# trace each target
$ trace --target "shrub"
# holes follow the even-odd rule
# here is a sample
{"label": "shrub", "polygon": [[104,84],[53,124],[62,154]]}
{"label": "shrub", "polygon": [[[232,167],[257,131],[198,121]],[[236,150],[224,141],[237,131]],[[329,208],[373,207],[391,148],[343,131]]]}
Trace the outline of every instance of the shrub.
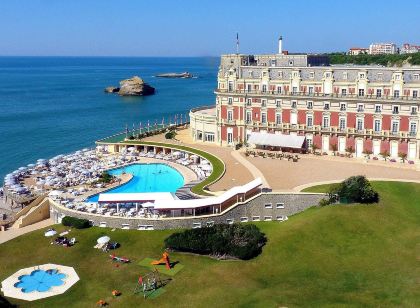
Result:
{"label": "shrub", "polygon": [[174,130],[167,132],[165,135],[165,139],[174,139],[176,135],[176,132]]}
{"label": "shrub", "polygon": [[323,198],[319,201],[318,205],[322,207],[331,204],[330,200],[325,198]]}
{"label": "shrub", "polygon": [[90,223],[89,220],[85,219],[81,219],[73,217],[67,216],[66,216],[62,219],[62,223],[64,226],[68,226],[73,227],[77,229],[82,229],[90,227]]}
{"label": "shrub", "polygon": [[110,175],[107,171],[103,171],[99,179],[98,178],[98,182],[103,183],[110,183],[112,181],[113,177],[114,176]]}
{"label": "shrub", "polygon": [[367,180],[365,176],[352,176],[342,182],[338,185],[332,186],[328,193],[330,196],[330,198],[337,195],[340,200],[344,200],[347,202],[372,203],[379,201],[379,196],[377,192],[372,188],[371,183]]}
{"label": "shrub", "polygon": [[192,229],[170,235],[165,241],[165,246],[170,249],[178,251],[189,252],[214,256],[220,258],[232,257],[247,260],[255,257],[261,253],[262,249],[266,242],[265,235],[254,225],[244,225],[234,224],[232,225],[221,224],[198,229]]}

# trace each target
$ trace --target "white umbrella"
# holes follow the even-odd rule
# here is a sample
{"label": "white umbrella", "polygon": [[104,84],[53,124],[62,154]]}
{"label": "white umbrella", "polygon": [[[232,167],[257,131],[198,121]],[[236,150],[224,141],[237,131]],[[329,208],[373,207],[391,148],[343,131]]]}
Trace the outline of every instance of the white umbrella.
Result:
{"label": "white umbrella", "polygon": [[110,237],[108,236],[103,236],[101,237],[97,240],[98,245],[99,244],[104,244],[109,242],[110,241]]}
{"label": "white umbrella", "polygon": [[174,156],[180,156],[181,154],[181,152],[180,151],[176,151],[171,154]]}
{"label": "white umbrella", "polygon": [[212,167],[211,166],[206,164],[207,165],[201,165],[200,168],[204,171],[211,171],[212,169]]}
{"label": "white umbrella", "polygon": [[147,203],[144,203],[143,202],[142,207],[146,208],[150,207],[154,207],[154,203],[150,202],[145,202]]}
{"label": "white umbrella", "polygon": [[56,190],[51,191],[48,195],[49,196],[57,196],[61,194],[63,192]]}
{"label": "white umbrella", "polygon": [[50,230],[44,233],[46,234],[43,234],[47,237],[50,237],[55,235],[56,233],[57,235],[57,231],[53,230]]}

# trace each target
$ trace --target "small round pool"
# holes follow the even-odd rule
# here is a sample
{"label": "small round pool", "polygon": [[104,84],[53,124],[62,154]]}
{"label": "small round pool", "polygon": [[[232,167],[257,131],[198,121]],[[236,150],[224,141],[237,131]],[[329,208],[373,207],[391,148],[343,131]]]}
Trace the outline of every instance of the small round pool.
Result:
{"label": "small round pool", "polygon": [[23,275],[19,277],[19,281],[14,285],[16,288],[20,288],[23,293],[27,293],[35,291],[40,292],[45,292],[49,290],[54,286],[59,286],[65,283],[63,279],[67,276],[63,273],[59,273],[57,270],[52,269],[48,270],[36,270],[32,271],[30,275]]}
{"label": "small round pool", "polygon": [[[129,182],[105,192],[108,193],[135,193],[158,192],[174,192],[184,185],[184,178],[177,170],[165,164],[134,164],[120,168],[109,170],[110,175],[120,175],[123,173],[128,173],[134,176]],[[89,202],[98,202],[99,194],[91,196],[86,200]]]}

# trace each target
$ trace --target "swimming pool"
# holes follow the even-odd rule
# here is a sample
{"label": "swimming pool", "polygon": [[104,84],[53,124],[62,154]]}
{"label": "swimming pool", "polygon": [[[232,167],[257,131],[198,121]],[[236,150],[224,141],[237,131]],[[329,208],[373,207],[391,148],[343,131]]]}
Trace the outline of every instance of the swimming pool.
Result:
{"label": "swimming pool", "polygon": [[[117,169],[113,169],[108,171],[111,175],[120,175],[123,173],[128,173],[134,176],[129,182],[105,192],[108,193],[135,193],[158,192],[174,192],[184,185],[184,178],[177,170],[165,164],[134,164]],[[98,202],[99,194],[91,196],[86,200],[89,202]]]}
{"label": "swimming pool", "polygon": [[30,275],[23,275],[19,277],[19,281],[15,285],[16,288],[21,288],[21,292],[25,293],[29,293],[35,291],[41,292],[45,292],[49,290],[54,286],[59,286],[65,283],[63,280],[67,275],[60,273],[56,270],[51,269],[49,270],[36,270],[32,271]]}

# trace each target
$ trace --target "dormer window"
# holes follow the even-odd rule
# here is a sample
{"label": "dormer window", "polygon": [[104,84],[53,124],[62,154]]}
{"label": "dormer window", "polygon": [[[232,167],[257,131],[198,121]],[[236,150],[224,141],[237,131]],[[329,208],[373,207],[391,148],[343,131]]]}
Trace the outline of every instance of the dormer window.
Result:
{"label": "dormer window", "polygon": [[377,75],[377,79],[380,81],[384,80],[383,79],[383,73],[378,73]]}
{"label": "dormer window", "polygon": [[396,75],[395,76],[395,80],[400,80],[401,76],[398,74]]}
{"label": "dormer window", "polygon": [[331,73],[327,72],[325,75],[326,78],[330,78],[331,77]]}
{"label": "dormer window", "polygon": [[418,81],[419,79],[420,81],[420,77],[419,74],[414,74],[413,77],[413,79]]}
{"label": "dormer window", "polygon": [[314,79],[315,77],[315,73],[314,72],[310,72],[309,74],[309,78]]}
{"label": "dormer window", "polygon": [[346,80],[348,79],[348,73],[347,72],[343,72],[343,79]]}
{"label": "dormer window", "polygon": [[359,75],[359,79],[365,79],[365,73],[360,73]]}
{"label": "dormer window", "polygon": [[283,72],[279,72],[278,75],[281,80],[283,77]]}
{"label": "dormer window", "polygon": [[248,76],[249,78],[253,78],[253,71],[249,71]]}
{"label": "dormer window", "polygon": [[289,62],[289,66],[293,66],[294,64],[293,60],[290,60]]}

